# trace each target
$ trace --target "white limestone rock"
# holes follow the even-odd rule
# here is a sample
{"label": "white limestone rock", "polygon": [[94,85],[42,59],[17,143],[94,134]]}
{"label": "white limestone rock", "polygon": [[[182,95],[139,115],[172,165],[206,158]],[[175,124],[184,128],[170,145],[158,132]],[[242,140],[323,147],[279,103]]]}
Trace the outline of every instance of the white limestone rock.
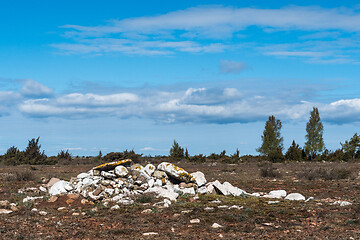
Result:
{"label": "white limestone rock", "polygon": [[9,214],[13,212],[13,211],[6,209],[0,209],[0,214]]}
{"label": "white limestone rock", "polygon": [[52,187],[55,183],[61,181],[59,178],[51,178],[47,184],[46,185],[47,189],[48,188]]}
{"label": "white limestone rock", "polygon": [[101,176],[103,176],[104,178],[113,179],[111,178],[116,178],[116,175],[115,174],[110,172],[103,171],[101,172]]}
{"label": "white limestone rock", "polygon": [[153,164],[147,164],[144,168],[144,169],[150,176],[155,172],[156,168]]}
{"label": "white limestone rock", "polygon": [[287,200],[297,200],[295,201],[305,200],[305,198],[302,194],[296,193],[292,193],[288,195],[284,198]]}
{"label": "white limestone rock", "polygon": [[86,173],[81,173],[77,175],[77,179],[82,179],[90,177],[90,174]]}
{"label": "white limestone rock", "polygon": [[158,165],[157,169],[165,172],[171,177],[176,179],[180,181],[183,181],[187,183],[190,182],[194,182],[195,180],[188,172],[181,168],[174,165],[174,164],[166,162],[163,162]]}
{"label": "white limestone rock", "polygon": [[121,177],[125,177],[127,176],[129,172],[126,167],[125,167],[121,165],[116,167],[115,166],[114,172],[116,176]]}
{"label": "white limestone rock", "polygon": [[287,196],[287,192],[284,190],[274,190],[272,191],[271,191],[267,194],[266,194],[261,197],[267,198],[271,198],[280,199]]}
{"label": "white limestone rock", "polygon": [[232,185],[228,182],[224,182],[222,185],[225,187],[228,193],[234,196],[242,196],[240,195],[245,194],[247,193],[243,190]]}
{"label": "white limestone rock", "polygon": [[67,193],[69,191],[73,190],[73,187],[68,183],[70,182],[65,181],[61,180],[63,181],[56,182],[49,190],[49,194],[52,195],[58,195],[63,193]]}
{"label": "white limestone rock", "polygon": [[207,181],[206,180],[204,173],[203,173],[199,171],[193,173],[191,173],[191,176],[195,179],[195,183],[199,186],[197,187],[200,187],[206,184]]}
{"label": "white limestone rock", "polygon": [[228,195],[230,194],[227,189],[225,185],[224,187],[223,184],[222,184],[217,180],[213,182],[212,181],[212,185],[215,187],[216,191],[223,195]]}
{"label": "white limestone rock", "polygon": [[165,189],[161,187],[152,187],[154,188],[150,188],[146,191],[144,192],[152,192],[156,193],[159,197],[167,198],[172,201],[176,201],[177,196],[178,198],[178,193],[171,191],[167,189]]}
{"label": "white limestone rock", "polygon": [[194,188],[192,187],[190,188],[180,188],[179,191],[181,194],[195,195],[196,193]]}
{"label": "white limestone rock", "polygon": [[347,201],[343,201],[339,200],[340,201],[336,201],[331,204],[332,205],[339,205],[341,207],[352,205],[352,203]]}

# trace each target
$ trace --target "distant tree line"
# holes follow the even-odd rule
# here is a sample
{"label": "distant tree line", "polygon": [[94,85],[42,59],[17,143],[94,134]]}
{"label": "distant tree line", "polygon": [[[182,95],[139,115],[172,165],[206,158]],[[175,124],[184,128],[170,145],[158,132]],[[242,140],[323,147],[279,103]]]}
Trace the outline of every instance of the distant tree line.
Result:
{"label": "distant tree line", "polygon": [[[171,161],[177,161],[186,160],[192,162],[218,161],[224,163],[237,163],[241,161],[254,160],[267,160],[271,162],[300,161],[355,161],[360,159],[360,136],[356,132],[352,138],[341,143],[341,148],[334,151],[331,151],[325,148],[323,137],[324,128],[320,118],[319,109],[313,106],[309,120],[306,125],[305,145],[302,147],[293,140],[291,145],[284,154],[283,138],[280,131],[282,127],[282,122],[273,115],[269,117],[265,124],[265,128],[261,137],[262,143],[260,147],[256,149],[261,155],[257,156],[246,155],[240,156],[240,152],[238,148],[233,154],[227,155],[225,150],[219,153],[213,153],[208,156],[201,154],[191,156],[187,148],[183,148],[175,139],[169,151],[169,156],[156,156],[152,158],[167,159]],[[47,157],[41,149],[39,142],[40,137],[28,140],[28,145],[25,150],[21,151],[17,147],[13,146],[8,149],[4,155],[0,156],[0,160],[3,164],[10,165],[18,165],[25,164],[38,165],[45,164],[49,165],[58,163],[63,164],[89,163],[94,162],[109,162],[129,158],[136,162],[140,162],[144,158],[148,159],[153,157],[149,156],[143,157],[142,154],[138,154],[133,150],[126,150],[122,152],[111,152],[103,156],[101,150],[96,157],[72,157],[68,150],[61,150],[57,156]]]}

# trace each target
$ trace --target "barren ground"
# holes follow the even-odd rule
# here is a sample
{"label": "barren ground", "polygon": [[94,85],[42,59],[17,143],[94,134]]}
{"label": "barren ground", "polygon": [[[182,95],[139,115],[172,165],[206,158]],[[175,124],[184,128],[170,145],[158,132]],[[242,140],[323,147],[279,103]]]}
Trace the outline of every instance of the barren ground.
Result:
{"label": "barren ground", "polygon": [[[272,190],[283,189],[289,193],[296,192],[315,199],[309,202],[280,200],[278,204],[268,204],[269,199],[250,197],[228,197],[216,195],[206,195],[196,199],[186,196],[181,197],[168,208],[160,208],[152,206],[158,199],[152,198],[150,203],[135,201],[134,205],[120,207],[120,209],[111,211],[100,203],[88,204],[81,204],[79,198],[70,203],[65,195],[50,204],[46,198],[36,203],[22,203],[22,199],[27,195],[36,196],[34,192],[24,193],[18,193],[18,188],[39,187],[41,183],[41,177],[51,178],[56,177],[67,180],[82,172],[86,172],[95,165],[61,166],[34,166],[0,167],[0,200],[7,200],[18,204],[19,211],[0,215],[0,239],[7,239],[360,239],[360,180],[356,178],[360,170],[360,163],[300,163],[278,164],[273,165],[281,172],[282,176],[275,178],[264,178],[259,175],[259,167],[256,162],[233,164],[194,163],[182,162],[176,164],[189,172],[202,171],[209,182],[217,179],[222,182],[226,181],[250,193],[255,192],[268,192]],[[327,168],[339,167],[351,169],[354,174],[353,178],[338,180],[326,180],[318,179],[310,181],[299,177],[301,173],[318,167]],[[35,180],[28,181],[19,181],[14,178],[9,177],[9,173],[21,172],[30,168]],[[354,203],[349,206],[330,205],[334,200],[344,200]],[[218,208],[219,205],[243,206],[239,209]],[[40,211],[46,211],[47,215],[43,216],[30,210],[35,207]],[[215,229],[211,227],[213,223],[218,223],[224,227]],[[200,219],[200,223],[191,224],[190,219]],[[148,232],[157,232],[157,235],[143,236]],[[152,209],[151,213],[140,213],[146,209]],[[205,211],[204,207],[213,207],[213,210]],[[210,202],[217,199],[221,200],[219,204]],[[59,211],[58,207],[65,207],[65,210]]]}

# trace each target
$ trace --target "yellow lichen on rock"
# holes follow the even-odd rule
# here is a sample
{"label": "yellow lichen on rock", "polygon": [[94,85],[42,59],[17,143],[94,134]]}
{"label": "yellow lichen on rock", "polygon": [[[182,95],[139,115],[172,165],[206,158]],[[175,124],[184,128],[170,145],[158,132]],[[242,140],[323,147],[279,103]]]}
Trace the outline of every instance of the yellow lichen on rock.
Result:
{"label": "yellow lichen on rock", "polygon": [[93,168],[93,170],[106,171],[111,170],[120,165],[124,165],[129,164],[133,161],[130,159],[123,159],[125,160],[116,161],[108,163],[105,163],[100,165]]}

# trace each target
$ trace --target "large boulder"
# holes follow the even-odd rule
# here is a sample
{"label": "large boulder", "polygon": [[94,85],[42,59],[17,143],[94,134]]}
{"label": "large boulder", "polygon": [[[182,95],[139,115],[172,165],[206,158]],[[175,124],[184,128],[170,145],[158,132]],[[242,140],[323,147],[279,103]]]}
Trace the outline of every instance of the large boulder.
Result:
{"label": "large boulder", "polygon": [[70,182],[64,181],[57,181],[49,190],[49,194],[52,195],[56,195],[64,193],[68,193],[67,192],[72,190],[74,188],[68,183]]}
{"label": "large boulder", "polygon": [[305,198],[302,194],[296,193],[292,193],[288,195],[284,198],[287,200],[294,200],[298,201],[301,200],[305,200]]}
{"label": "large boulder", "polygon": [[167,198],[172,201],[175,201],[179,194],[169,189],[165,189],[161,187],[152,187],[154,188],[150,188],[146,191],[144,192],[152,192],[156,193],[159,197]]}
{"label": "large boulder", "polygon": [[156,167],[152,164],[147,164],[145,167],[145,171],[151,176],[154,172],[156,169]]}
{"label": "large boulder", "polygon": [[171,163],[165,162],[163,162],[158,165],[157,169],[165,172],[171,177],[179,181],[183,181],[187,183],[189,182],[193,182],[196,180],[192,177],[193,176],[183,169]]}
{"label": "large boulder", "polygon": [[128,175],[128,171],[127,168],[121,165],[116,167],[115,166],[114,173],[119,177],[124,177]]}
{"label": "large boulder", "polygon": [[136,177],[141,176],[146,177],[144,178],[148,180],[151,179],[151,176],[146,172],[144,167],[142,165],[138,164],[135,164],[131,166],[130,169],[131,174],[136,176],[138,176]]}
{"label": "large boulder", "polygon": [[131,159],[126,159],[124,160],[116,161],[108,163],[105,163],[100,165],[93,168],[93,170],[106,171],[112,170],[116,168],[117,166],[122,165],[130,165],[132,161]]}
{"label": "large boulder", "polygon": [[284,190],[272,190],[274,191],[270,191],[269,194],[264,195],[263,197],[268,198],[277,198],[279,199],[285,197],[287,194],[288,193]]}
{"label": "large boulder", "polygon": [[197,187],[200,187],[206,184],[207,181],[206,180],[204,173],[203,173],[199,171],[193,173],[191,173],[191,176],[195,179],[195,183],[199,186]]}

